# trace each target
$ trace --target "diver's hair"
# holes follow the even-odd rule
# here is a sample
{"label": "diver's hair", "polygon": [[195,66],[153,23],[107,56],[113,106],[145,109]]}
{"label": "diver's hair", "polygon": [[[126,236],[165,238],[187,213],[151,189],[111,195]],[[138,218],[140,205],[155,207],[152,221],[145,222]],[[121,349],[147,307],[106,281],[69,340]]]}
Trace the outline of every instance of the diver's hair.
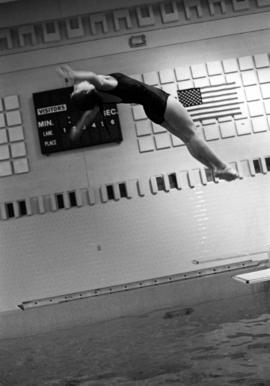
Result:
{"label": "diver's hair", "polygon": [[93,89],[89,91],[84,90],[77,92],[71,95],[71,104],[77,109],[81,111],[85,111],[90,110],[96,106],[99,106],[101,103],[101,98],[98,93],[95,89]]}

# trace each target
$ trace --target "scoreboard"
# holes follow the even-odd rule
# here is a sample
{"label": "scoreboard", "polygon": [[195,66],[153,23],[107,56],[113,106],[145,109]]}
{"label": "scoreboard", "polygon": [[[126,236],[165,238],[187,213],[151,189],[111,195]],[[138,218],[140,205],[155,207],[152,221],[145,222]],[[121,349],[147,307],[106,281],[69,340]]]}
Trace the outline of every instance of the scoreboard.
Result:
{"label": "scoreboard", "polygon": [[117,106],[114,97],[107,96],[104,98],[103,109],[96,116],[93,122],[89,123],[84,129],[80,138],[75,141],[71,140],[69,134],[72,127],[76,125],[83,113],[75,109],[71,103],[70,96],[73,90],[72,86],[63,88],[34,93],[33,98],[38,132],[41,150],[42,154],[48,155],[52,153],[79,148],[99,145],[109,143],[120,143],[122,140],[122,136]]}

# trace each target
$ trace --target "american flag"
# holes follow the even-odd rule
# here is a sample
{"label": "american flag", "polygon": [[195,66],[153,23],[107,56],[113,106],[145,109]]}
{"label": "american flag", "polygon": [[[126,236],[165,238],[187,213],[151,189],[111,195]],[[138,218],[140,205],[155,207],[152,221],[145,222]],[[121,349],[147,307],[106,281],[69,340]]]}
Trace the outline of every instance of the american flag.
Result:
{"label": "american flag", "polygon": [[227,116],[232,116],[241,114],[240,104],[241,102],[238,96],[238,92],[239,86],[234,82],[211,86],[207,86],[199,88],[191,88],[177,91],[179,100],[188,111],[194,121],[199,120],[215,118],[219,118]]}

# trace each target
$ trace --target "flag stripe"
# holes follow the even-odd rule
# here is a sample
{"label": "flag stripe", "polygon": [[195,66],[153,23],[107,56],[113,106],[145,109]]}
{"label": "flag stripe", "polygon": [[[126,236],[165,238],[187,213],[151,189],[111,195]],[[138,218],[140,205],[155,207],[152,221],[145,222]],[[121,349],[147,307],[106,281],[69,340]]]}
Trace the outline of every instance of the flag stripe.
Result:
{"label": "flag stripe", "polygon": [[206,112],[203,114],[193,117],[191,118],[195,121],[198,121],[206,119],[217,118],[239,115],[241,112],[240,107],[238,110],[237,108],[233,110],[223,111],[219,113],[215,112]]}
{"label": "flag stripe", "polygon": [[[235,102],[235,98],[232,100],[225,100],[213,102],[207,102],[202,105],[192,106],[191,106],[186,109],[190,112],[195,111],[203,111],[203,110],[211,108],[212,105],[214,110],[215,107],[220,107],[224,106],[224,107],[228,106],[232,106],[232,107],[236,105]],[[237,99],[236,100],[237,102]]]}
{"label": "flag stripe", "polygon": [[226,94],[222,93],[222,94],[210,96],[206,96],[206,97],[204,96],[202,97],[202,101],[203,103],[214,100],[229,99],[233,97],[234,98],[238,99],[236,95],[238,94],[234,93],[230,93]]}
{"label": "flag stripe", "polygon": [[215,85],[205,86],[200,87],[200,90],[203,92],[209,90],[223,89],[230,88],[239,88],[239,86],[235,83],[237,82],[230,82],[228,83],[224,83]]}
{"label": "flag stripe", "polygon": [[214,94],[220,92],[226,92],[224,93],[229,92],[235,90],[240,87],[231,86],[229,87],[221,87],[213,89],[211,88],[200,89],[202,94],[202,95],[210,93]]}
{"label": "flag stripe", "polygon": [[190,115],[193,117],[195,117],[199,115],[202,115],[212,113],[220,113],[230,111],[240,111],[240,107],[234,107],[228,106],[230,107],[220,107],[213,109],[212,109],[201,111],[192,112]]}

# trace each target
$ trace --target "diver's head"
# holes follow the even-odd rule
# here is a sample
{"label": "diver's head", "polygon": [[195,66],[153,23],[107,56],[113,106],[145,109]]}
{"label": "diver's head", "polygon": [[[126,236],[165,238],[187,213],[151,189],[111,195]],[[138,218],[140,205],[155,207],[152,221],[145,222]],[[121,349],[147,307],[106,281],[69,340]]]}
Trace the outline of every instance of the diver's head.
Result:
{"label": "diver's head", "polygon": [[73,106],[77,109],[83,111],[90,110],[96,106],[100,104],[100,97],[94,85],[93,85],[87,81],[84,81],[77,83],[74,85],[74,89],[71,95],[71,101]]}

